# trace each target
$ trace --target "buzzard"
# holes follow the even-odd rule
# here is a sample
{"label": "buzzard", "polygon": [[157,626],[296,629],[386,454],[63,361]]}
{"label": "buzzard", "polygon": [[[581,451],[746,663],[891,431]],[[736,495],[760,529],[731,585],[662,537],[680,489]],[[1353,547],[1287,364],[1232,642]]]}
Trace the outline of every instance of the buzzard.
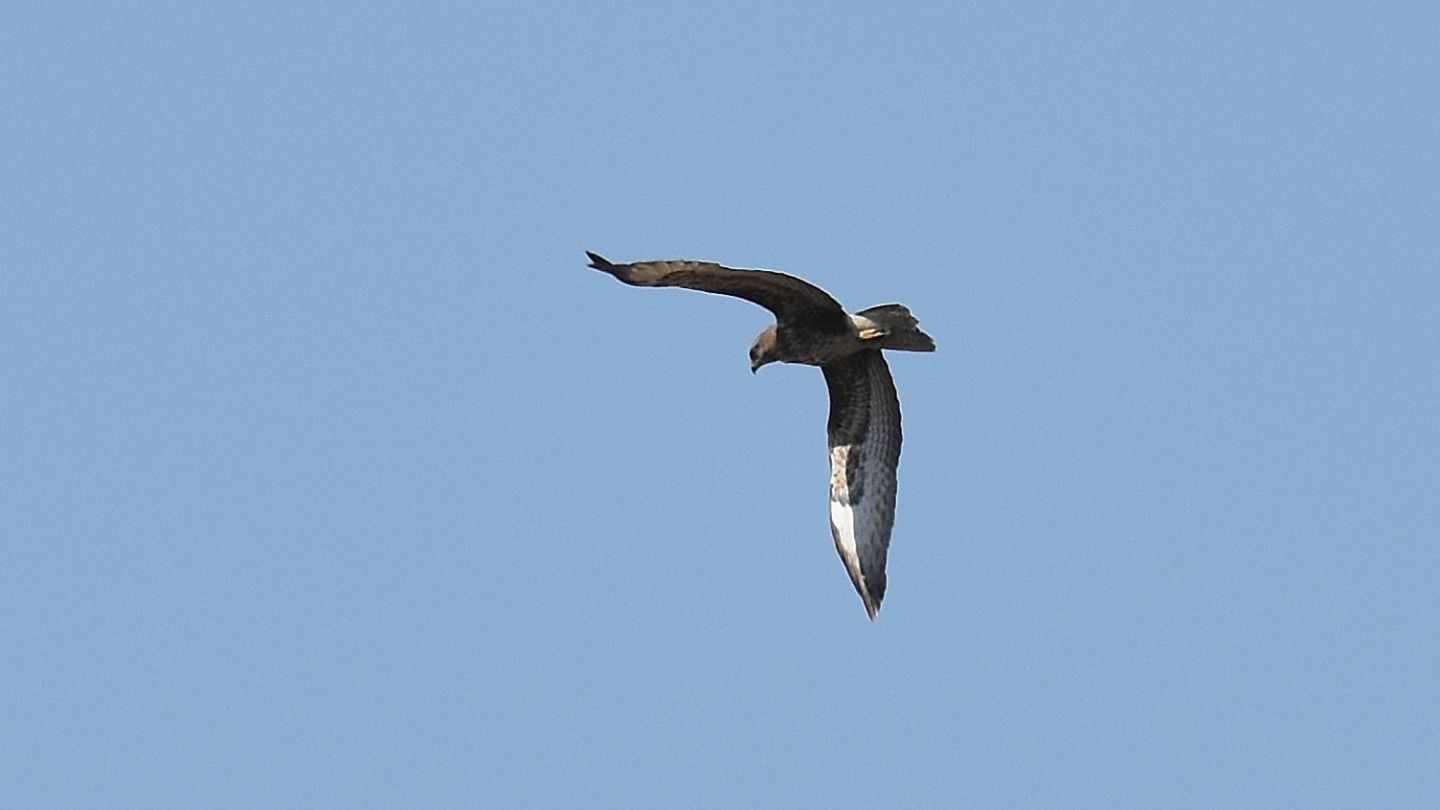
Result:
{"label": "buzzard", "polygon": [[771,270],[729,268],[709,261],[667,260],[617,264],[587,250],[591,266],[633,286],[680,287],[744,298],[773,312],[777,322],[761,332],[750,349],[751,371],[774,361],[820,366],[826,381],[830,400],[828,431],[831,470],[830,521],[834,543],[871,620],[877,616],[886,588],[886,561],[895,508],[896,474],[901,446],[901,420],[897,394],[882,349],[934,351],[935,345],[905,305],[885,304],[850,314],[825,291],[799,278]]}

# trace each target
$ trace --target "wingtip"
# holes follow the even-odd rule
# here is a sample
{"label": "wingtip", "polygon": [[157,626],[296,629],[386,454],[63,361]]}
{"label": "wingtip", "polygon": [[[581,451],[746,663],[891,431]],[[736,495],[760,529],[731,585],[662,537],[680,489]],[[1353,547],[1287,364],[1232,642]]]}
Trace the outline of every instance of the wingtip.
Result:
{"label": "wingtip", "polygon": [[613,266],[613,264],[597,253],[587,250],[586,255],[590,260],[589,267],[596,269],[605,270]]}
{"label": "wingtip", "polygon": [[862,576],[853,580],[864,607],[870,620],[875,621],[880,613],[883,596],[883,590],[878,596],[872,591],[871,584]]}
{"label": "wingtip", "polygon": [[[869,618],[873,622],[879,614],[886,589],[886,583],[882,560],[880,569],[867,576],[861,566],[860,560],[853,549],[847,548],[837,538],[837,549],[855,590],[860,598]],[[836,526],[832,521],[832,532],[836,532]]]}

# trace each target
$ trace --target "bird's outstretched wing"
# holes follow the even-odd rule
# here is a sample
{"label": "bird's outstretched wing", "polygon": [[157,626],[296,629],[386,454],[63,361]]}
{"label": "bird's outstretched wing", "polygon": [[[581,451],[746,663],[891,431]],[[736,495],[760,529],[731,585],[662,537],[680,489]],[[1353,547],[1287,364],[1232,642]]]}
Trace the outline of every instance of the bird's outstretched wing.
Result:
{"label": "bird's outstretched wing", "polygon": [[862,352],[822,367],[831,398],[828,431],[831,469],[830,510],[832,534],[839,554],[871,619],[877,616],[886,588],[886,562],[895,508],[896,478],[902,435],[898,397],[886,362],[878,350]]}
{"label": "bird's outstretched wing", "polygon": [[712,262],[680,260],[651,261],[625,264],[615,264],[592,252],[587,251],[591,267],[609,273],[626,284],[655,287],[674,286],[739,297],[769,309],[781,321],[797,318],[829,315],[844,317],[844,311],[840,304],[822,289],[799,278],[775,271],[726,267]]}

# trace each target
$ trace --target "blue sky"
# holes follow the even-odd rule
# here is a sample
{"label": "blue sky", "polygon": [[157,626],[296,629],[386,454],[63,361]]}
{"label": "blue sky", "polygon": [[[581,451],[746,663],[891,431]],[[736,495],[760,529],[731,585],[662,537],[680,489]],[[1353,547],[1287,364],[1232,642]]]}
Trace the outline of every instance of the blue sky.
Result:
{"label": "blue sky", "polygon": [[[0,733],[0,795],[13,807],[1431,807],[1440,792],[1440,149],[1440,13],[1433,4],[1006,4],[1001,8],[930,4],[43,4],[9,9],[0,45]],[[684,291],[631,289],[585,267],[586,248],[619,260],[684,256],[784,269],[816,281],[852,308],[903,300],[940,344],[938,353],[893,356],[907,434],[885,612],[869,623],[835,555],[826,522],[825,386],[813,368],[772,366],[751,377],[746,349],[769,315],[745,302]]]}

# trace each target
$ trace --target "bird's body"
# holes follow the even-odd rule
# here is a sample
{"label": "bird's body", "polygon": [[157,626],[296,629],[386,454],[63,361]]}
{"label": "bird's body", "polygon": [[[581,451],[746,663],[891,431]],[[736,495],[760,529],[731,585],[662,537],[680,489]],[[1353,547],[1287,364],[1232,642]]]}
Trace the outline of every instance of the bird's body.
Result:
{"label": "bird's body", "polygon": [[616,264],[590,252],[591,266],[634,286],[675,286],[741,297],[773,311],[777,322],[758,335],[750,351],[752,372],[773,361],[819,366],[823,371],[830,397],[830,412],[827,428],[831,458],[831,529],[836,548],[872,620],[877,614],[887,586],[885,570],[895,505],[896,475],[901,443],[899,401],[881,349],[933,351],[936,346],[904,305],[890,303],[851,314],[823,290],[801,279],[774,271],[725,267],[711,262],[663,261]]}

